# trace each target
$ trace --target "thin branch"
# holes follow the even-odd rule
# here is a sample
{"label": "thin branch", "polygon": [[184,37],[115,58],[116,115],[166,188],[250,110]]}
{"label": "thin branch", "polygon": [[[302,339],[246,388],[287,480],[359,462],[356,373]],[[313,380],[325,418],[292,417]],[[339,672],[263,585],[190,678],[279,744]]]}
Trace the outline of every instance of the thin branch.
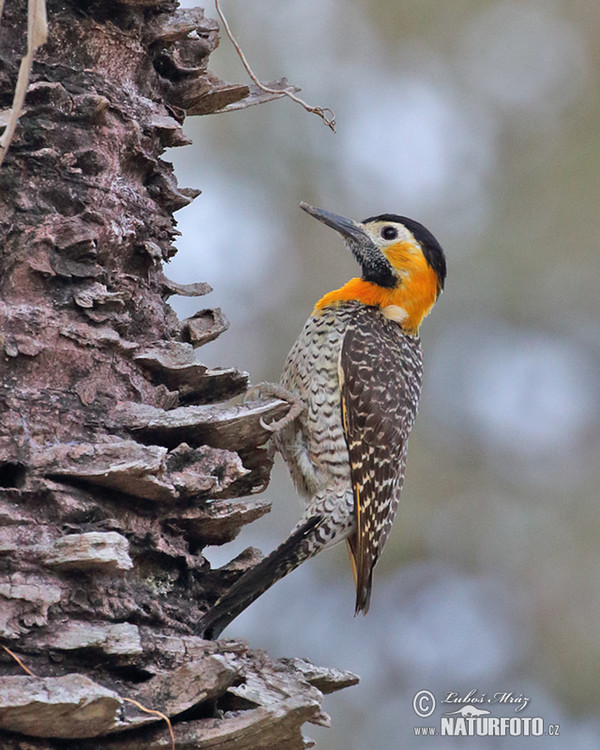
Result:
{"label": "thin branch", "polygon": [[37,49],[44,44],[47,38],[47,28],[46,5],[45,0],[28,0],[28,21],[27,52],[21,61],[10,115],[4,132],[0,140],[0,167],[4,159],[13,136],[17,123],[22,111],[32,66],[34,56]]}
{"label": "thin branch", "polygon": [[12,652],[9,648],[2,644],[0,644],[5,651],[13,658],[26,673],[33,677],[35,677],[34,673],[28,668],[16,654]]}
{"label": "thin branch", "polygon": [[176,750],[175,738],[171,722],[168,716],[161,712],[157,710],[153,709],[149,709],[144,706],[136,700],[128,698],[121,696],[122,700],[129,702],[135,705],[137,708],[146,713],[156,715],[165,721],[167,725],[170,737],[172,750]]}
{"label": "thin branch", "polygon": [[335,113],[329,108],[324,108],[310,105],[299,97],[290,89],[276,89],[268,87],[261,82],[251,68],[239,44],[234,37],[232,33],[228,22],[220,7],[219,0],[215,0],[215,4],[216,10],[221,20],[226,33],[235,49],[243,65],[249,76],[258,88],[266,93],[286,96],[302,106],[306,111],[316,114],[323,119],[324,123],[335,133],[335,124],[336,126]]}

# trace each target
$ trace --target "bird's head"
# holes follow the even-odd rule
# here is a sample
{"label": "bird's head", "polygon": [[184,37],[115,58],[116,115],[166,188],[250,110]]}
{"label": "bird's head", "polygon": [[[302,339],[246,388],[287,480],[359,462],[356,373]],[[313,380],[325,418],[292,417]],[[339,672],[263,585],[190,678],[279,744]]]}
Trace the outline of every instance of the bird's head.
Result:
{"label": "bird's head", "polygon": [[443,250],[433,235],[420,222],[394,214],[381,214],[359,222],[301,203],[304,210],[340,234],[362,269],[362,277],[353,279],[340,289],[326,295],[316,304],[316,310],[345,301],[355,300],[368,305],[378,306],[387,317],[396,320],[405,330],[416,331],[422,320],[429,312],[443,288],[446,275],[446,264]]}

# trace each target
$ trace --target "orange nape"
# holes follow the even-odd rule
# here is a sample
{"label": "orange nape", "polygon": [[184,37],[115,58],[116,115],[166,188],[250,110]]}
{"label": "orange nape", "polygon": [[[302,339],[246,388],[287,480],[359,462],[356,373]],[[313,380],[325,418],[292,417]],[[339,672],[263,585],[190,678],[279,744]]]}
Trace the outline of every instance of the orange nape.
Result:
{"label": "orange nape", "polygon": [[432,308],[440,292],[440,285],[436,273],[427,262],[422,252],[411,243],[404,241],[381,249],[398,274],[398,281],[395,287],[387,288],[360,278],[353,278],[342,287],[327,294],[316,303],[313,314],[326,307],[348,301],[357,301],[370,306],[379,306],[386,315],[385,307],[393,311],[387,316],[396,320],[404,331],[416,332],[424,319]]}

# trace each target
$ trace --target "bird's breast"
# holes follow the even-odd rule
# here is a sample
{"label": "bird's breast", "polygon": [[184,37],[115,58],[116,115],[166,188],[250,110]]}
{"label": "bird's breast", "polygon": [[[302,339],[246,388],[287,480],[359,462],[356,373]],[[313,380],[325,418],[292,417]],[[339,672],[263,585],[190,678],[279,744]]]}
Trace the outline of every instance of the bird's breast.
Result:
{"label": "bird's breast", "polygon": [[276,439],[277,445],[290,469],[292,476],[299,491],[310,497],[318,490],[334,484],[346,483],[350,488],[350,469],[347,446],[342,423],[339,366],[340,355],[346,330],[356,310],[355,303],[320,310],[308,320],[288,356],[281,379],[281,385],[299,397],[307,408],[301,418],[284,430]]}

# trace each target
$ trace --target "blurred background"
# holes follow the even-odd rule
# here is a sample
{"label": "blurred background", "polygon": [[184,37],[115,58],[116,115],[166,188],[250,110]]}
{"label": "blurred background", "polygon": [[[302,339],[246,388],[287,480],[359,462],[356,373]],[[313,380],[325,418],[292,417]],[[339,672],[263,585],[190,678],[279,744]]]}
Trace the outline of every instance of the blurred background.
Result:
{"label": "blurred background", "polygon": [[[258,76],[265,81],[287,76],[309,102],[335,109],[338,134],[286,99],[235,113],[187,120],[186,129],[194,145],[170,152],[181,185],[201,188],[204,194],[177,215],[182,237],[166,275],[178,281],[209,281],[215,291],[201,303],[222,307],[232,328],[199,354],[207,364],[248,369],[253,381],[277,381],[288,351],[317,299],[359,272],[336,235],[297,208],[301,200],[358,219],[385,211],[408,215],[426,224],[445,248],[449,267],[446,290],[422,328],[426,374],[421,409],[411,440],[406,482],[398,518],[376,573],[372,606],[368,618],[353,618],[354,592],[346,551],[341,545],[304,565],[258,600],[224,635],[244,638],[278,656],[296,655],[361,674],[361,684],[325,699],[334,728],[305,727],[321,750],[478,747],[600,748],[600,327],[598,297],[600,286],[600,8],[594,0],[278,0],[222,3],[230,23]],[[414,737],[414,726],[439,724],[440,708],[429,721],[415,716],[411,700],[423,688],[441,699],[448,691],[511,692],[531,698],[526,714],[560,725],[560,738],[474,740]],[[217,567],[251,544],[269,552],[291,529],[302,508],[280,459],[265,496],[273,501],[273,513],[247,528],[233,544],[206,551]],[[225,35],[209,66],[227,81],[248,80]],[[196,312],[198,301],[174,297],[173,306],[182,318]],[[494,708],[493,715],[516,715]]]}

